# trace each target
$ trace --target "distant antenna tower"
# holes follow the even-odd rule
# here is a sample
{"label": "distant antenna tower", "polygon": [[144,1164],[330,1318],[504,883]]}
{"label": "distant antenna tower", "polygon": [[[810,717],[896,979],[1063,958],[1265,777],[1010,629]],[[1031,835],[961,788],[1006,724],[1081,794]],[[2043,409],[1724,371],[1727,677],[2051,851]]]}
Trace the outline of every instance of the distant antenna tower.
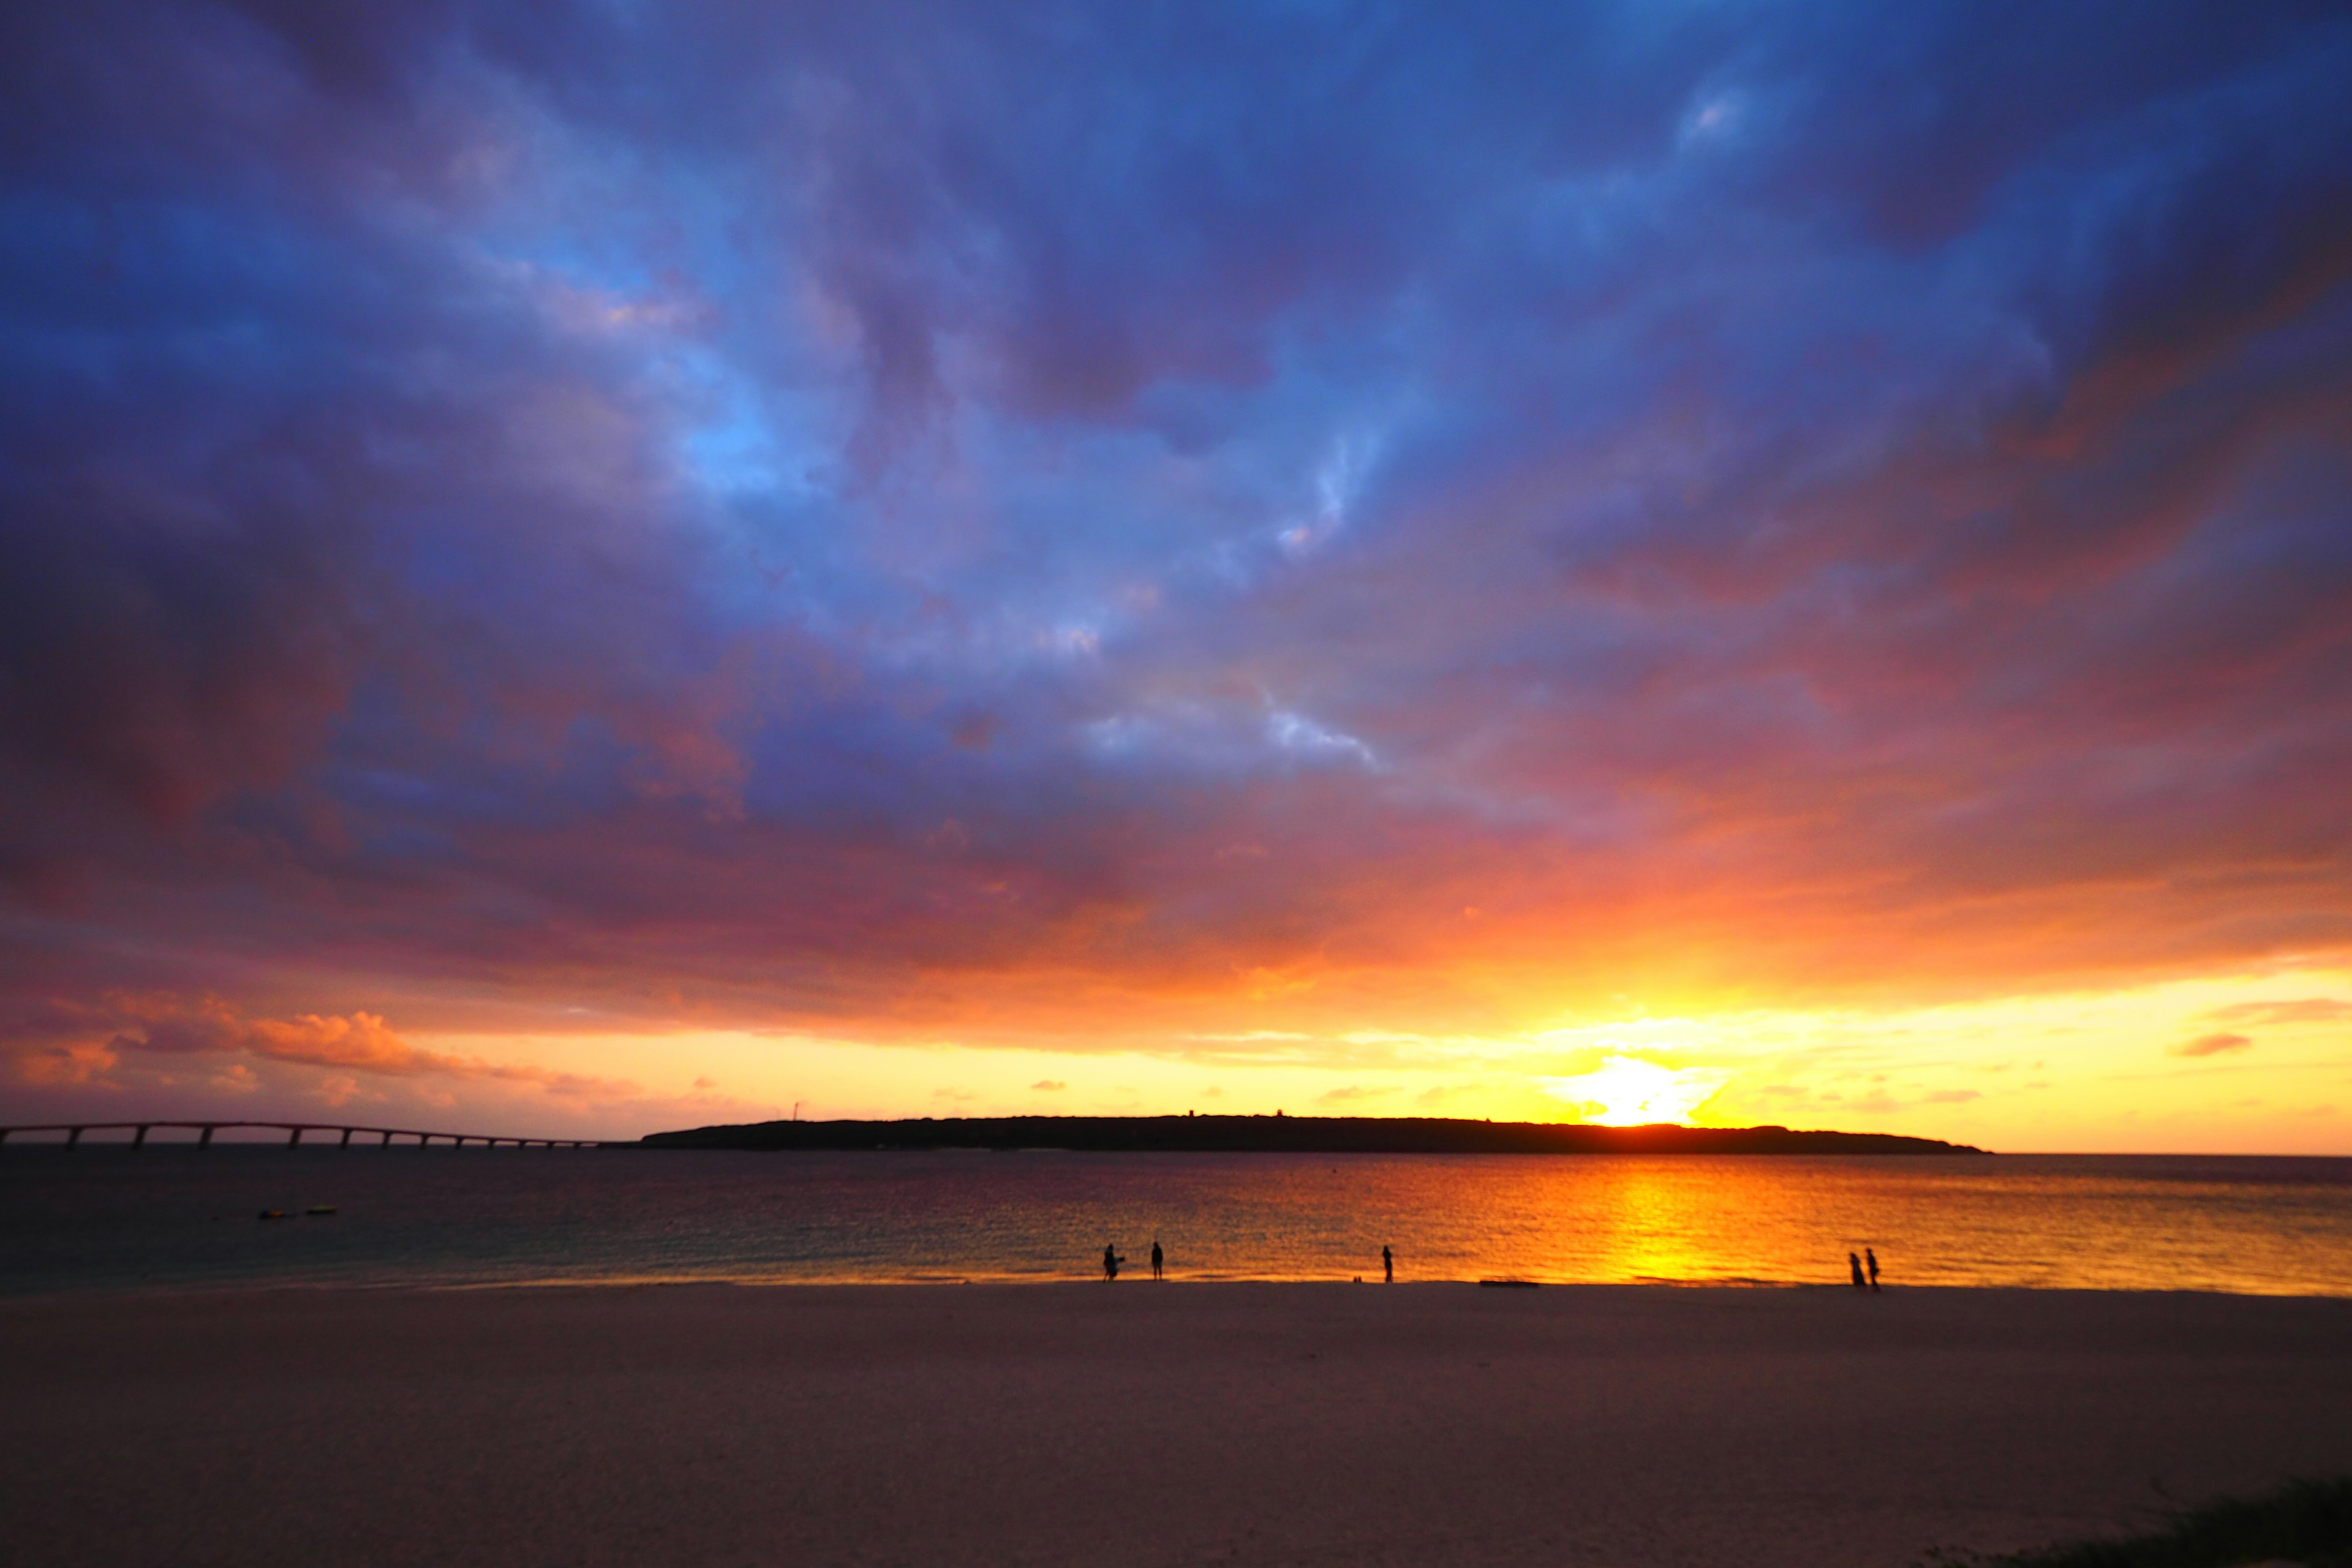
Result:
{"label": "distant antenna tower", "polygon": [[804,1104],[804,1100],[795,1100],[793,1107],[792,1120],[797,1122],[800,1119],[801,1107]]}

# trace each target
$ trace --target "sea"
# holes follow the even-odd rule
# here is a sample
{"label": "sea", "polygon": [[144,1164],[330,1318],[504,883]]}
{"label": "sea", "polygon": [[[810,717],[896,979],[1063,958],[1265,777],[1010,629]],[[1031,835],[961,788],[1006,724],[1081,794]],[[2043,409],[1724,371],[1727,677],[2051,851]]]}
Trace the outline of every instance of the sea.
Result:
{"label": "sea", "polygon": [[1888,1285],[2181,1290],[2352,1297],[2352,1159],[2154,1156],[1883,1156],[1351,1155],[897,1152],[847,1153],[383,1147],[63,1147],[0,1144],[0,1294],[308,1287],[476,1287],[669,1281],[948,1283],[1099,1279],[1105,1246],[1124,1256],[1123,1279],[1142,1278],[1155,1239],[1174,1281],[1376,1279],[1388,1246],[1401,1281],[1516,1279],[1534,1281],[1774,1287],[1844,1285],[1850,1253],[1874,1250]]}

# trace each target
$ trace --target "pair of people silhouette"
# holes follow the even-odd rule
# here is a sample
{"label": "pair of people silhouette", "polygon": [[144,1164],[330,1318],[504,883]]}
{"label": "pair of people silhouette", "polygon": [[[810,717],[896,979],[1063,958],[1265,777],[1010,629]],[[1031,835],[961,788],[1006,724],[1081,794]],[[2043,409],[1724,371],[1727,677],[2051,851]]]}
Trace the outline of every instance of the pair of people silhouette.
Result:
{"label": "pair of people silhouette", "polygon": [[[1115,1245],[1107,1245],[1103,1256],[1103,1276],[1105,1282],[1116,1282],[1120,1266],[1127,1260],[1116,1251]],[[1150,1258],[1152,1278],[1157,1280],[1164,1279],[1164,1254],[1160,1244],[1156,1237],[1152,1243]],[[1384,1283],[1393,1283],[1394,1258],[1391,1247],[1384,1244],[1381,1252]],[[1875,1278],[1875,1256],[1871,1263],[1874,1289]],[[1856,1263],[1856,1281],[1860,1282],[1860,1264]]]}
{"label": "pair of people silhouette", "polygon": [[[1118,1276],[1118,1268],[1127,1259],[1118,1254],[1113,1245],[1106,1245],[1103,1259],[1104,1282],[1114,1282]],[[1150,1258],[1152,1278],[1156,1280],[1164,1279],[1164,1254],[1160,1242],[1156,1237],[1152,1243]]]}
{"label": "pair of people silhouette", "polygon": [[1865,1248],[1862,1256],[1849,1252],[1851,1280],[1855,1290],[1877,1292],[1881,1289],[1879,1282],[1879,1266],[1873,1248]]}

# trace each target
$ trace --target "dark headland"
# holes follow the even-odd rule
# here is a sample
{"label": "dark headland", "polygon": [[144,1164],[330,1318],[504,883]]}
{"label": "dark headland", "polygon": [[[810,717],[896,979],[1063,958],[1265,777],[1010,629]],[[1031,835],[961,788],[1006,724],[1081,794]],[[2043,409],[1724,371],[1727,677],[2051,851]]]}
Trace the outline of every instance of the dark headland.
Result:
{"label": "dark headland", "polygon": [[1883,1134],[1791,1130],[1778,1125],[1729,1130],[1665,1124],[1629,1127],[1417,1118],[1293,1117],[1240,1116],[928,1118],[894,1121],[779,1121],[652,1133],[641,1141],[648,1147],[714,1150],[801,1151],[904,1150],[1047,1150],[1095,1152],[1373,1153],[1741,1154],[1982,1154],[1981,1149],[1934,1140]]}

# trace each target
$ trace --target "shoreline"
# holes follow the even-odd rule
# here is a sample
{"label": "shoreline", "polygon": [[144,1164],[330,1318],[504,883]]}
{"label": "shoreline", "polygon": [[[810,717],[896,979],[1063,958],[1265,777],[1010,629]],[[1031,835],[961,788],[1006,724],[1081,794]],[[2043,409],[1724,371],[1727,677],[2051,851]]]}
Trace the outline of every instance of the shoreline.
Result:
{"label": "shoreline", "polygon": [[[503,1292],[677,1289],[929,1291],[958,1289],[1022,1290],[1103,1286],[1101,1279],[1074,1274],[1053,1276],[840,1277],[781,1279],[749,1276],[545,1277],[482,1280],[282,1279],[79,1285],[17,1292],[0,1288],[0,1318],[11,1306],[65,1300],[199,1299],[281,1293],[458,1295]],[[1886,1283],[1879,1294],[1890,1297],[2017,1297],[2336,1302],[2352,1303],[2352,1292],[2056,1285]],[[1653,1292],[1680,1294],[1859,1294],[1846,1282],[1748,1279],[1563,1280],[1519,1278],[1493,1283],[1552,1292]],[[1175,1287],[1218,1289],[1237,1288],[1476,1289],[1489,1283],[1476,1279],[1403,1279],[1385,1286],[1381,1280],[1267,1275],[1177,1276],[1160,1281],[1123,1272],[1113,1290]]]}
{"label": "shoreline", "polygon": [[2352,1468],[2352,1300],[2208,1293],[1915,1287],[1868,1298],[1838,1287],[1563,1286],[1526,1292],[1423,1280],[1379,1289],[1239,1280],[1181,1291],[1121,1279],[1119,1288],[730,1287],[715,1282],[586,1286],[277,1288],[0,1300],[0,1443],[20,1486],[13,1541],[29,1562],[311,1561],[368,1540],[463,1541],[452,1560],[994,1563],[1276,1563],[1906,1565],[1934,1550],[1998,1552],[2131,1528],[2162,1507]]}
{"label": "shoreline", "polygon": [[[147,1302],[275,1295],[472,1295],[541,1291],[580,1293],[668,1289],[728,1289],[757,1292],[1026,1290],[1103,1287],[1102,1279],[1074,1274],[1055,1276],[832,1277],[780,1279],[751,1276],[662,1276],[431,1280],[295,1279],[59,1286],[23,1291],[0,1286],[0,1321],[11,1308],[54,1302]],[[2059,1285],[1897,1283],[1885,1284],[1883,1297],[2004,1297],[2334,1302],[2352,1305],[2352,1292]],[[1564,1280],[1519,1278],[1507,1282],[1516,1288],[1544,1292],[1853,1296],[1858,1293],[1843,1282],[1710,1279]],[[1171,1276],[1161,1282],[1123,1273],[1114,1291],[1176,1287],[1204,1290],[1274,1288],[1287,1289],[1480,1289],[1487,1282],[1473,1279],[1405,1279],[1385,1286],[1380,1280],[1265,1275]]]}

